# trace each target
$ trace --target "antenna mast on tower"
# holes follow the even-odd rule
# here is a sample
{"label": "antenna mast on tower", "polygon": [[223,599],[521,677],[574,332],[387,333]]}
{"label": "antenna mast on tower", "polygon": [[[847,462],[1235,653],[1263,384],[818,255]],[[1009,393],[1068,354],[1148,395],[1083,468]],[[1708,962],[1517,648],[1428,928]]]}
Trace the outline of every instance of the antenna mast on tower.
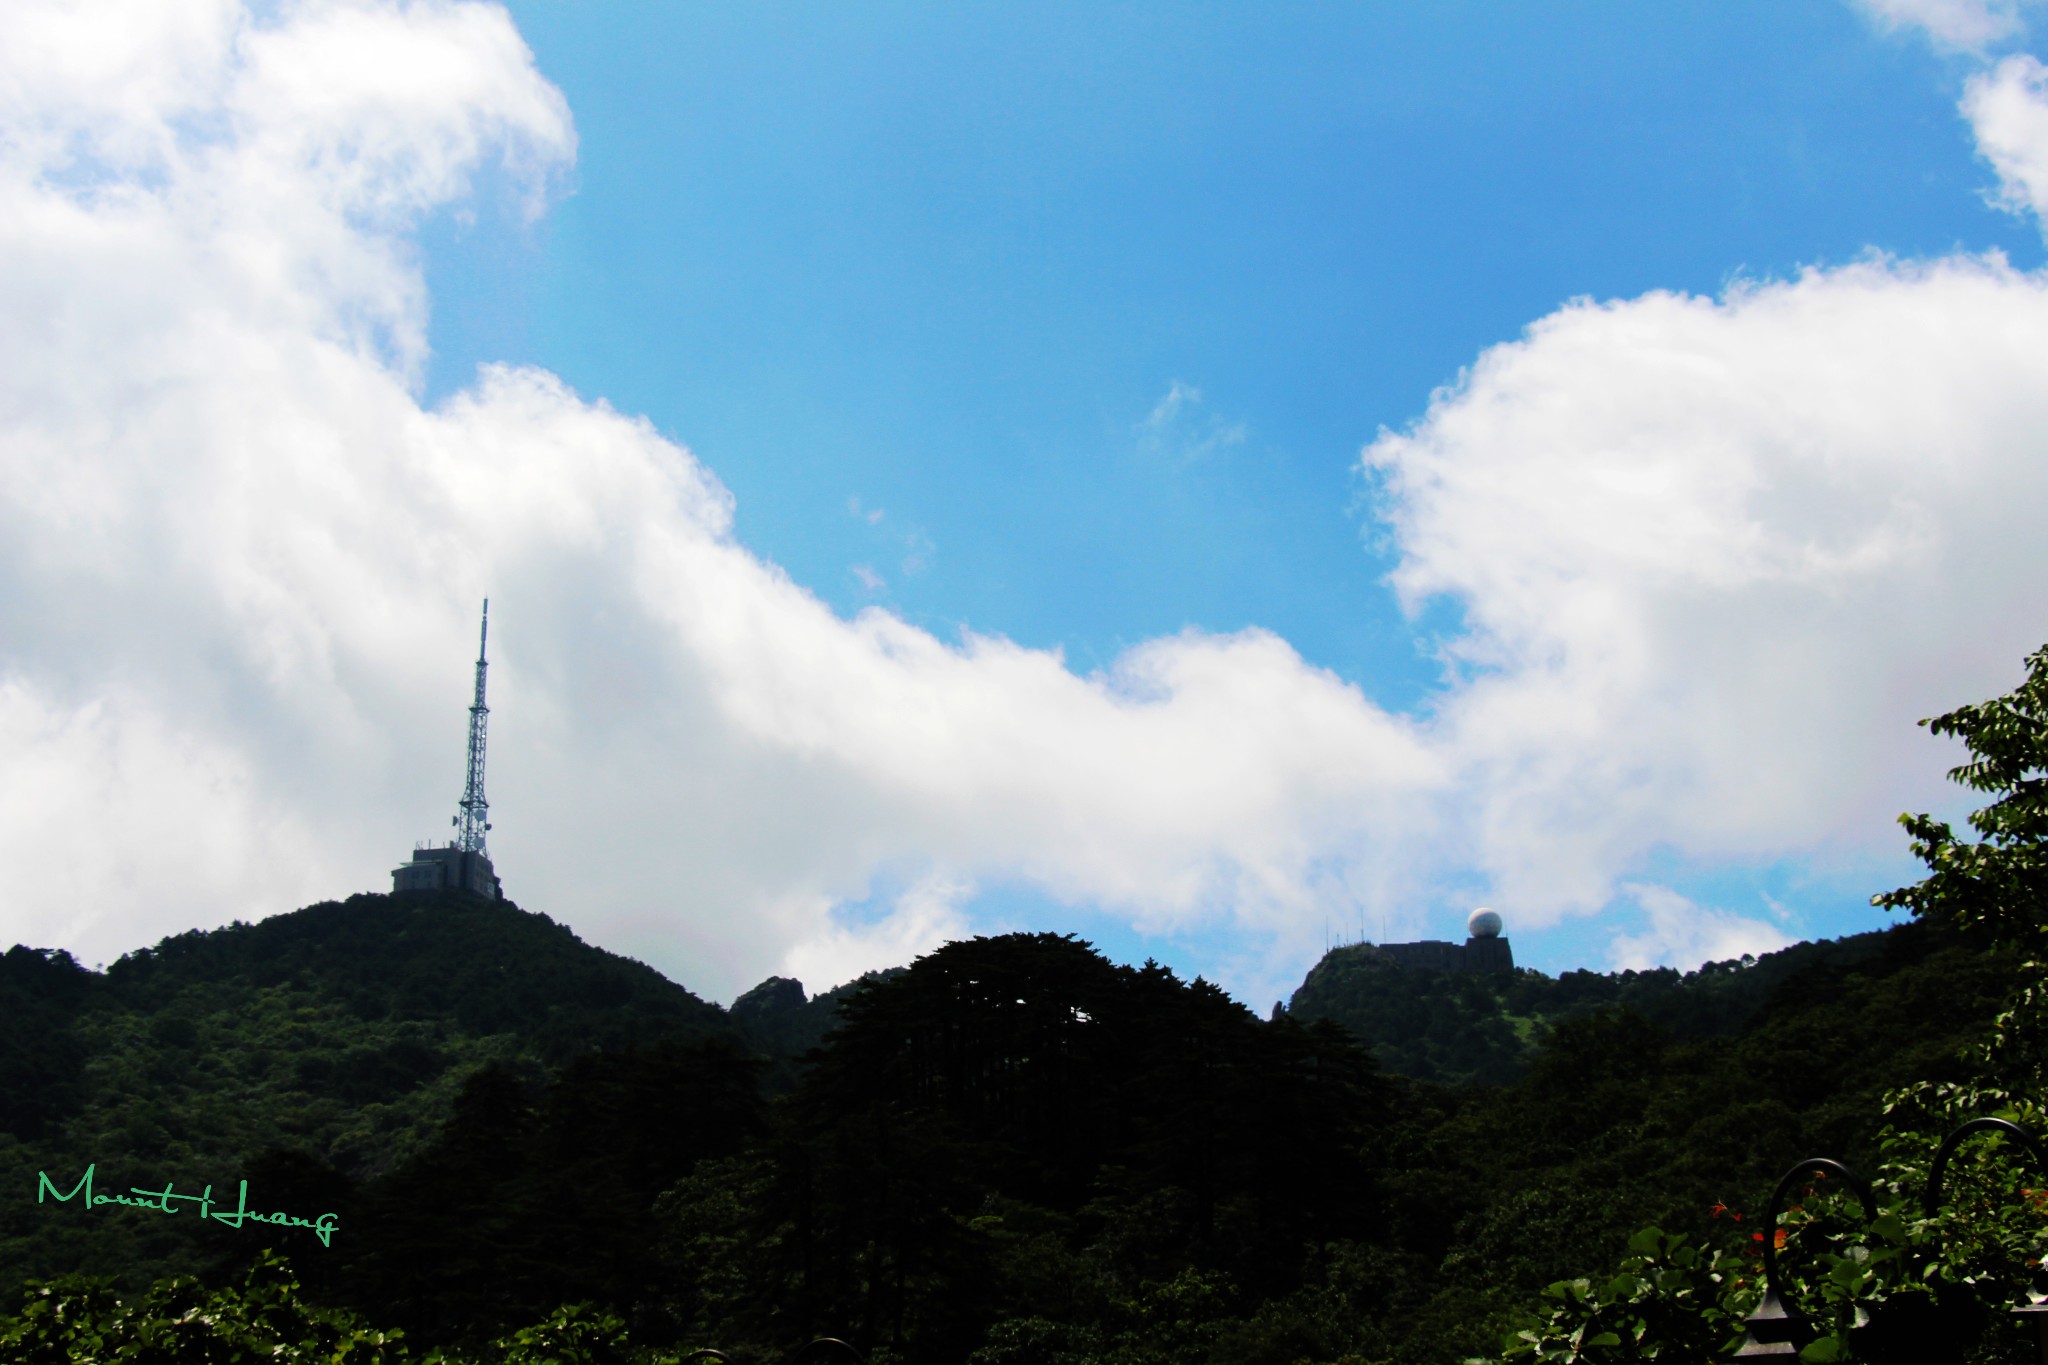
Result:
{"label": "antenna mast on tower", "polygon": [[393,870],[393,893],[459,890],[494,901],[503,901],[503,890],[486,850],[486,832],[491,829],[484,783],[488,709],[486,701],[488,602],[485,598],[469,726],[466,784],[457,815],[450,821],[457,829],[456,838],[445,846],[429,842],[414,845],[411,861]]}
{"label": "antenna mast on tower", "polygon": [[474,700],[470,710],[467,774],[464,794],[459,804],[461,813],[453,818],[458,830],[455,848],[488,857],[485,836],[490,828],[484,786],[487,718],[486,691],[486,648],[488,625],[488,598],[483,600],[483,613],[475,675]]}

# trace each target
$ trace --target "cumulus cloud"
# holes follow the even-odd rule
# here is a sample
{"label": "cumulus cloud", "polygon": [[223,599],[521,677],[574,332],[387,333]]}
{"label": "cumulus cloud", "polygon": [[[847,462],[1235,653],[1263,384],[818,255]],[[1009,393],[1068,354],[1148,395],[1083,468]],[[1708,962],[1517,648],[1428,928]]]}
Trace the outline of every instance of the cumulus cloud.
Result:
{"label": "cumulus cloud", "polygon": [[1615,970],[1644,970],[1665,965],[1689,972],[1705,962],[1734,960],[1747,956],[1758,956],[1787,946],[1793,941],[1770,923],[1699,905],[1668,889],[1654,884],[1625,884],[1620,890],[1637,904],[1647,924],[1643,933],[1618,935],[1611,944],[1610,961]]}
{"label": "cumulus cloud", "polygon": [[[500,866],[513,893],[719,997],[796,968],[817,988],[957,935],[977,877],[1012,876],[1167,927],[1219,921],[1282,934],[1346,891],[1328,865],[1363,858],[1441,768],[1412,728],[1262,631],[1152,640],[1093,677],[993,636],[945,642],[874,609],[848,622],[732,539],[732,498],[687,450],[538,370],[497,367],[432,411],[414,396],[427,308],[406,233],[497,161],[541,187],[575,147],[569,114],[498,7],[332,1],[254,17],[231,4],[195,5],[103,50],[111,11],[25,3],[0,19],[8,134],[0,167],[0,343],[25,362],[0,376],[0,802],[14,935],[103,958],[163,933],[383,884],[416,835],[432,835],[454,797],[476,600],[496,599],[493,788]],[[904,572],[933,552],[912,532]],[[875,914],[849,921],[842,909],[880,896]]]}
{"label": "cumulus cloud", "polygon": [[1888,29],[1919,29],[1939,46],[1964,51],[1979,51],[1991,44],[2011,37],[2023,30],[2023,12],[2038,5],[2040,0],[1858,0],[1862,8]]}
{"label": "cumulus cloud", "polygon": [[1605,904],[1621,874],[1663,850],[1703,860],[1764,860],[1894,836],[1889,821],[1930,765],[1913,719],[2008,686],[2018,660],[2044,633],[2038,591],[2048,551],[2034,530],[2048,502],[2039,434],[2048,422],[2048,282],[1988,258],[1916,264],[1874,260],[1789,281],[1741,285],[1719,300],[1658,293],[1627,301],[1573,303],[1488,353],[1409,432],[1385,434],[1367,450],[1402,557],[1393,582],[1411,605],[1441,594],[1462,604],[1466,630],[1448,649],[1466,678],[1439,706],[1440,739],[1471,805],[1472,856],[1492,873],[1502,898],[1541,918]]}
{"label": "cumulus cloud", "polygon": [[851,921],[835,907],[827,913],[827,928],[799,943],[785,960],[785,969],[797,979],[817,983],[842,981],[867,972],[902,966],[939,943],[971,937],[973,929],[964,908],[977,889],[973,882],[955,872],[934,869],[890,899],[885,915],[865,922]]}
{"label": "cumulus cloud", "polygon": [[351,859],[333,824],[350,801],[385,799],[373,758],[384,723],[405,734],[405,694],[425,677],[407,656],[443,625],[418,589],[459,550],[431,532],[415,538],[406,513],[442,491],[415,476],[422,418],[404,383],[420,356],[425,302],[402,232],[462,187],[487,147],[535,175],[573,148],[566,110],[502,12],[473,6],[303,5],[266,27],[230,4],[19,5],[0,16],[0,346],[11,360],[0,383],[0,670],[6,706],[5,841],[19,936],[107,956],[146,934],[254,911],[262,901],[331,886]]}
{"label": "cumulus cloud", "polygon": [[2001,180],[1996,202],[2017,213],[2034,216],[2039,224],[2048,210],[2048,70],[2031,56],[2019,55],[2002,60],[1994,69],[1970,79],[1961,106],[1974,131],[1979,153],[1993,165]]}
{"label": "cumulus cloud", "polygon": [[[1411,609],[1439,596],[1459,604],[1465,629],[1444,647],[1459,680],[1441,699],[1433,741],[1457,773],[1463,854],[1527,922],[1636,901],[1652,929],[1614,940],[1617,963],[1707,955],[1778,932],[1626,877],[1661,857],[1706,864],[1845,857],[1893,835],[1887,815],[1940,800],[1914,719],[2009,687],[2019,659],[2048,633],[2035,590],[2048,566],[2039,526],[2048,498],[2039,434],[2048,415],[2048,275],[2014,270],[1998,255],[1904,262],[1877,255],[1851,266],[1734,285],[1719,299],[1655,292],[1630,300],[1576,300],[1480,358],[1407,432],[1384,433],[1363,454],[1401,561],[1391,580]],[[2012,56],[1969,78],[1961,106],[2009,210],[2041,217],[2048,204],[2048,78],[2032,56]],[[2023,5],[1950,0],[1876,0],[1871,11],[1972,50],[2019,31]]]}

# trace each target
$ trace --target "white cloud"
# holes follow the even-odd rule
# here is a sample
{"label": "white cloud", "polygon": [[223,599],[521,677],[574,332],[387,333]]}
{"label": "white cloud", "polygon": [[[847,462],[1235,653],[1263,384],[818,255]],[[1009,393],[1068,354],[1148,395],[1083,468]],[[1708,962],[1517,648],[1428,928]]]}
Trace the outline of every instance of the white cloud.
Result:
{"label": "white cloud", "polygon": [[1156,454],[1164,453],[1186,464],[1208,457],[1228,448],[1243,444],[1249,432],[1245,423],[1229,421],[1216,414],[1202,415],[1203,391],[1176,379],[1137,428],[1143,448]]}
{"label": "white cloud", "polygon": [[1744,918],[1724,910],[1702,907],[1665,887],[1631,882],[1620,889],[1638,905],[1649,925],[1642,934],[1616,936],[1611,945],[1610,960],[1614,970],[1642,970],[1666,965],[1688,972],[1707,962],[1762,955],[1789,945],[1793,941],[1768,921]]}
{"label": "white cloud", "polygon": [[0,683],[0,754],[6,754],[6,778],[0,781],[0,863],[10,880],[10,933],[31,944],[88,944],[87,961],[110,959],[130,947],[190,928],[190,909],[218,887],[219,868],[239,868],[248,894],[286,905],[307,871],[332,877],[340,871],[300,813],[267,803],[243,754],[156,715],[147,701],[113,687],[83,704],[58,702],[18,679]]}
{"label": "white cloud", "polygon": [[826,929],[798,943],[784,960],[782,972],[804,982],[837,982],[868,972],[906,965],[950,941],[970,937],[973,930],[963,908],[976,891],[975,883],[955,873],[936,870],[917,880],[895,899],[887,915],[868,925],[847,924],[836,914],[828,913]]}
{"label": "white cloud", "polygon": [[1864,10],[1889,29],[1918,28],[1939,46],[1964,51],[1978,51],[1993,43],[2013,36],[2022,31],[2024,11],[2037,5],[2041,0],[1857,0]]}
{"label": "white cloud", "polygon": [[1969,80],[1961,107],[1974,131],[1979,151],[1993,166],[2000,178],[1999,203],[2017,213],[2034,215],[2038,222],[2048,210],[2048,70],[2031,56],[2021,55],[2005,59],[1990,72],[1978,74]]}
{"label": "white cloud", "polygon": [[1721,301],[1659,293],[1603,305],[1579,301],[1534,324],[1522,340],[1494,348],[1406,434],[1385,434],[1368,449],[1402,558],[1393,582],[1410,603],[1445,594],[1462,604],[1467,631],[1450,646],[1469,678],[1441,701],[1439,737],[1472,803],[1471,855],[1526,922],[1604,905],[1619,878],[1661,851],[1712,860],[1763,860],[1896,841],[1891,815],[1929,797],[1935,758],[1914,719],[2010,686],[2022,656],[2048,632],[2037,588],[2048,570],[2048,542],[2036,533],[2048,504],[2048,282],[1988,258],[1913,265],[1874,260],[1785,282],[1739,286]]}
{"label": "white cloud", "polygon": [[1156,430],[1167,428],[1184,409],[1200,403],[1202,396],[1200,390],[1177,380],[1172,381],[1167,392],[1155,405],[1141,425]]}
{"label": "white cloud", "polygon": [[[388,869],[453,808],[476,599],[494,597],[494,848],[512,893],[720,998],[797,963],[814,990],[962,928],[961,899],[982,875],[1012,876],[1164,926],[1223,922],[1306,941],[1313,906],[1346,894],[1342,872],[1383,848],[1440,769],[1413,730],[1264,632],[1152,640],[1095,677],[995,637],[946,644],[876,609],[848,622],[731,539],[731,497],[686,450],[539,371],[499,367],[434,411],[414,397],[426,303],[405,233],[495,159],[543,184],[575,145],[566,111],[499,8],[475,4],[299,4],[259,23],[231,6],[202,7],[134,49],[93,47],[110,14],[51,3],[12,6],[0,22],[0,85],[12,99],[0,175],[0,350],[22,361],[0,373],[0,792],[11,934],[104,958],[173,930],[387,885]],[[849,924],[833,908],[867,897],[880,868],[929,869],[873,923]]]}
{"label": "white cloud", "polygon": [[[1536,924],[1632,895],[1652,914],[1653,933],[1616,940],[1617,960],[1694,953],[1702,935],[1778,932],[1621,881],[1662,856],[1703,864],[1846,858],[1897,841],[1891,814],[1949,800],[1916,719],[2007,688],[2048,629],[2035,586],[2048,576],[2048,543],[2036,531],[2048,510],[2048,275],[2016,271],[1995,255],[1906,263],[1881,257],[1784,281],[1740,282],[1718,300],[1656,292],[1627,301],[1574,301],[1483,356],[1407,433],[1385,433],[1365,451],[1401,561],[1392,581],[1411,607],[1441,595],[1462,606],[1465,631],[1445,645],[1463,680],[1441,699],[1435,739],[1471,812],[1464,849],[1435,852],[1484,870],[1492,890]],[[2015,56],[1969,79],[1961,107],[2014,212],[2048,210],[2048,78],[2033,57]],[[1977,47],[2017,31],[2022,6],[1892,1],[1871,8],[1954,46]]]}

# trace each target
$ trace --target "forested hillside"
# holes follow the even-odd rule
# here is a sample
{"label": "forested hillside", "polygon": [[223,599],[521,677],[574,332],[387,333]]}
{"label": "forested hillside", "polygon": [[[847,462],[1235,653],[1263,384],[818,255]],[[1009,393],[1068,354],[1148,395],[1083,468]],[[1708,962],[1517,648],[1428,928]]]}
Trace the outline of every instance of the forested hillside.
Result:
{"label": "forested hillside", "polygon": [[[83,1268],[133,1284],[174,1269],[226,1283],[274,1246],[317,1301],[429,1344],[476,1351],[569,1303],[593,1303],[651,1346],[715,1344],[761,1360],[821,1332],[915,1362],[1213,1361],[1218,1365],[1293,1365],[1297,1360],[1445,1360],[1487,1351],[1545,1282],[1612,1261],[1642,1222],[1706,1229],[1715,1206],[1754,1202],[1787,1161],[1813,1151],[1870,1154],[1887,1086],[1965,1075],[1963,1058],[2013,985],[2013,959],[1928,923],[1679,976],[1524,976],[1475,996],[1470,982],[1415,974],[1350,979],[1354,1002],[1375,1009],[1372,984],[1460,1035],[1527,1019],[1510,1081],[1452,1086],[1395,1074],[1340,1025],[1302,1018],[1345,977],[1341,953],[1310,974],[1293,1013],[1262,1021],[1207,983],[1110,963],[1070,936],[1018,935],[953,944],[909,967],[811,1001],[794,982],[767,982],[726,1015],[639,965],[590,949],[544,918],[460,898],[434,903],[368,897],[167,943],[96,976],[57,956],[18,950],[5,959],[8,999],[39,1045],[6,1053],[9,1278]],[[121,1185],[249,1181],[271,1208],[338,1215],[330,1247],[303,1229],[222,1229],[149,1211],[32,1202],[37,1169],[72,1180],[88,1160]]]}
{"label": "forested hillside", "polygon": [[802,1074],[802,1058],[825,1041],[826,1035],[839,1024],[841,1005],[868,982],[888,980],[907,969],[897,967],[871,973],[815,996],[807,996],[801,981],[773,976],[736,998],[729,1011],[733,1022],[753,1046],[768,1059],[762,1082],[770,1095],[786,1094],[796,1086]]}
{"label": "forested hillside", "polygon": [[1204,984],[1107,965],[1072,941],[1012,938],[952,946],[847,1002],[848,1025],[815,1060],[802,1090],[774,1117],[782,1140],[699,1173],[670,1201],[678,1283],[720,1283],[729,1297],[683,1304],[698,1339],[769,1343],[831,1328],[938,1362],[981,1349],[980,1361],[1147,1357],[1284,1364],[1300,1359],[1453,1360],[1494,1349],[1509,1318],[1543,1283],[1614,1261],[1639,1225],[1705,1231],[1716,1207],[1758,1202],[1787,1162],[1818,1150],[1867,1161],[1875,1150],[1885,1089],[1912,1080],[1957,1079],[2012,983],[2013,961],[1932,926],[1913,925],[1795,962],[1742,1021],[1709,1037],[1719,996],[1695,1019],[1662,1023],[1614,1006],[1561,1021],[1537,1046],[1527,1074],[1509,1086],[1449,1087],[1388,1075],[1330,1023],[1260,1022]]}
{"label": "forested hillside", "polygon": [[9,1280],[83,1266],[130,1283],[212,1265],[224,1251],[218,1238],[200,1235],[195,1220],[91,1218],[33,1201],[41,1169],[70,1188],[89,1162],[126,1183],[168,1180],[233,1188],[240,1179],[299,1198],[385,1174],[422,1149],[451,1114],[463,1081],[488,1063],[533,1081],[592,1049],[739,1038],[725,1014],[641,964],[590,947],[547,917],[460,894],[362,895],[216,931],[175,936],[91,973],[64,955],[14,946],[0,966],[0,1187],[16,1193],[0,1204],[0,1270]]}
{"label": "forested hillside", "polygon": [[1310,972],[1287,1006],[1291,1015],[1304,1022],[1325,1018],[1345,1026],[1387,1069],[1425,1081],[1501,1083],[1523,1076],[1552,1030],[1568,1021],[1619,1008],[1641,1016],[1679,1039],[1695,1040],[1735,1034],[1784,991],[1811,990],[1815,982],[1866,972],[1873,958],[1898,949],[1891,935],[1873,932],[1838,940],[1802,943],[1756,958],[1708,963],[1687,974],[1669,968],[1605,973],[1574,969],[1554,978],[1526,968],[1504,974],[1468,974],[1398,966],[1370,944],[1347,945],[1330,951]]}

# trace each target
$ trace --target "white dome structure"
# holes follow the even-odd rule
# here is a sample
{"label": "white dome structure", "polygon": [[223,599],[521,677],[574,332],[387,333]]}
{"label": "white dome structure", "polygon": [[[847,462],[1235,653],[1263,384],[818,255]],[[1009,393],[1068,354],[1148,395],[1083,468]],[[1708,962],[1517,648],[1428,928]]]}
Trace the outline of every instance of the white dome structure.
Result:
{"label": "white dome structure", "polygon": [[1516,971],[1510,942],[1503,932],[1502,916],[1488,908],[1482,907],[1470,913],[1467,921],[1468,939],[1462,943],[1427,940],[1417,942],[1380,944],[1370,949],[1375,959],[1397,967],[1436,971],[1490,974],[1508,974]]}

